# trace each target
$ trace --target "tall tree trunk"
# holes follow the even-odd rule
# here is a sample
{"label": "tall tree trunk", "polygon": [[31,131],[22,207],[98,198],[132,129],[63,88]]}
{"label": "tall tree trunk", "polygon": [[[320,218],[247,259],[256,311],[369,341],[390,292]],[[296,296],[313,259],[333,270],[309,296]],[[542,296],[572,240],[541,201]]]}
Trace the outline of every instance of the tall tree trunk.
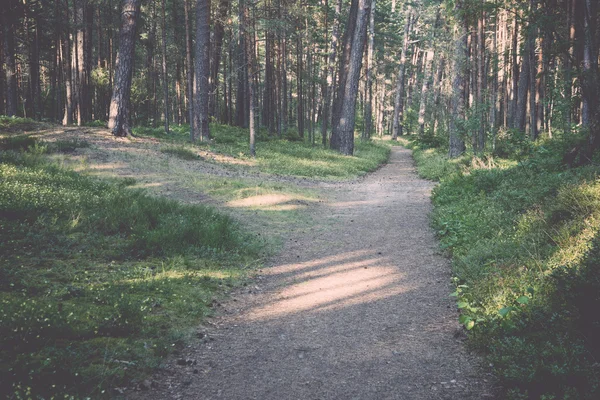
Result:
{"label": "tall tree trunk", "polygon": [[373,82],[373,58],[374,48],[375,26],[375,18],[376,0],[371,0],[371,6],[368,39],[367,62],[366,77],[367,75],[366,90],[366,99],[364,117],[364,121],[363,140],[369,139],[371,137],[372,125],[372,104],[373,88],[372,90]]}
{"label": "tall tree trunk", "polygon": [[238,44],[239,48],[237,53],[238,55],[238,73],[236,99],[236,125],[244,128],[248,127],[248,75],[248,70],[247,68],[248,62],[246,58],[247,54],[246,43],[246,36],[243,31],[245,28],[242,23],[244,18],[243,13],[247,11],[245,7],[244,0],[239,0],[239,40]]}
{"label": "tall tree trunk", "polygon": [[121,26],[119,36],[119,47],[117,55],[116,64],[115,82],[111,102],[108,127],[115,136],[131,136],[130,115],[130,97],[133,69],[133,63],[135,54],[136,24],[140,9],[141,0],[122,0]]}
{"label": "tall tree trunk", "polygon": [[575,148],[565,156],[565,160],[568,164],[581,165],[590,162],[594,154],[600,147],[600,101],[597,94],[600,93],[600,72],[598,66],[598,46],[596,42],[597,38],[593,29],[598,14],[597,5],[593,3],[593,0],[582,0],[580,4],[583,9],[582,12],[577,14],[578,18],[577,22],[579,26],[583,26],[583,57],[581,69],[581,90],[583,99],[587,109],[584,121],[584,127],[587,131],[587,140],[583,143]]}
{"label": "tall tree trunk", "polygon": [[[62,122],[63,125],[71,125],[73,121],[73,105],[74,107],[73,94],[74,90],[73,85],[72,61],[71,60],[71,42],[70,40],[71,34],[68,27],[63,32],[64,36],[61,49],[62,53],[63,69],[65,84],[65,105],[64,114]],[[69,21],[69,9],[68,4],[65,0],[66,8],[65,6],[66,20]]]}
{"label": "tall tree trunk", "polygon": [[350,65],[349,61],[353,43],[355,29],[357,20],[358,4],[358,0],[352,0],[349,13],[348,20],[342,41],[343,45],[343,50],[340,55],[338,72],[337,75],[337,92],[334,100],[332,104],[332,135],[330,141],[330,148],[339,148],[338,138],[334,127],[339,124],[340,117],[349,66]]}
{"label": "tall tree trunk", "polygon": [[476,57],[477,63],[477,84],[476,88],[477,104],[476,106],[478,122],[478,127],[477,131],[474,135],[473,146],[474,153],[477,154],[483,152],[485,148],[485,124],[484,101],[484,95],[485,71],[484,48],[485,48],[484,25],[485,14],[482,9],[479,13],[477,24],[477,53]]}
{"label": "tall tree trunk", "polygon": [[254,76],[256,72],[254,58],[255,58],[254,39],[254,35],[250,30],[250,14],[248,5],[245,0],[240,0],[240,6],[242,7],[241,20],[241,28],[244,39],[247,64],[246,66],[248,71],[247,78],[248,99],[249,105],[249,148],[251,157],[255,157],[256,153],[255,148],[255,120],[254,116],[255,102],[255,95],[253,82]]}
{"label": "tall tree trunk", "polygon": [[161,28],[162,54],[162,67],[163,83],[164,119],[164,123],[165,133],[169,135],[169,94],[168,81],[167,60],[166,25],[165,4],[166,0],[162,0],[161,5],[161,10],[162,24]]}
{"label": "tall tree trunk", "polygon": [[210,0],[197,0],[196,15],[196,47],[194,68],[195,72],[194,101],[194,130],[196,135],[195,140],[200,136],[201,141],[206,141],[210,138],[208,106],[209,100],[210,55]]}
{"label": "tall tree trunk", "polygon": [[509,110],[510,125],[512,128],[516,128],[515,124],[518,104],[519,76],[519,66],[517,61],[518,59],[519,48],[518,43],[518,32],[519,28],[518,21],[518,15],[514,15],[514,20],[512,41],[512,45],[511,49],[512,53],[512,68],[511,81],[512,85],[511,90],[512,97],[511,98],[511,102]]}
{"label": "tall tree trunk", "polygon": [[191,24],[190,9],[189,0],[184,0],[185,35],[186,45],[186,81],[188,105],[188,122],[190,126],[190,140],[194,140],[196,136],[194,129],[193,116],[194,118],[194,97],[193,93],[194,81],[194,65],[192,57],[192,42],[191,33],[192,29]]}
{"label": "tall tree trunk", "polygon": [[302,30],[300,27],[297,32],[296,51],[296,60],[297,70],[296,74],[297,80],[297,124],[298,134],[302,139],[304,136],[304,124],[305,120],[304,109],[303,82],[303,54],[302,39],[301,34]]}
{"label": "tall tree trunk", "polygon": [[449,158],[455,158],[461,155],[465,150],[465,145],[460,130],[464,128],[464,123],[466,115],[465,100],[465,85],[468,78],[467,74],[468,52],[468,23],[464,8],[464,0],[456,0],[454,11],[458,21],[456,32],[454,62],[453,72],[454,76],[452,87],[452,114],[450,119],[449,140]]}
{"label": "tall tree trunk", "polygon": [[402,135],[403,104],[405,85],[406,55],[408,48],[409,37],[410,33],[413,16],[413,12],[412,7],[409,6],[406,12],[405,21],[403,45],[402,48],[395,96],[392,135],[392,140],[397,140],[398,135]]}
{"label": "tall tree trunk", "polygon": [[431,82],[430,75],[431,64],[434,56],[434,50],[430,50],[426,52],[424,63],[425,63],[421,93],[420,102],[419,112],[418,116],[419,130],[419,136],[423,137],[425,129],[425,114],[427,101],[428,97],[429,87]]}
{"label": "tall tree trunk", "polygon": [[3,30],[2,40],[3,42],[3,53],[6,65],[5,64],[6,84],[6,92],[5,96],[6,102],[6,114],[9,116],[17,116],[17,90],[16,71],[14,27],[10,12],[2,7],[0,14]]}
{"label": "tall tree trunk", "polygon": [[344,155],[353,155],[354,145],[354,135],[356,104],[358,89],[359,78],[366,39],[367,28],[370,11],[370,2],[367,0],[359,0],[357,9],[355,29],[353,35],[352,46],[349,59],[349,65],[341,104],[340,117],[336,125],[334,125],[334,134],[338,139],[335,143],[337,147],[334,147]]}
{"label": "tall tree trunk", "polygon": [[325,92],[323,96],[323,100],[322,111],[323,109],[321,130],[322,138],[323,147],[327,145],[327,132],[330,120],[331,102],[333,90],[334,74],[335,63],[337,55],[337,50],[339,39],[340,11],[341,13],[342,0],[338,0],[335,7],[335,11],[332,29],[332,34],[329,54],[327,62],[327,75],[326,79]]}
{"label": "tall tree trunk", "polygon": [[212,49],[211,75],[210,84],[210,94],[209,113],[211,117],[216,115],[217,100],[216,91],[219,86],[219,72],[221,61],[223,42],[225,31],[225,25],[229,12],[231,0],[219,0],[219,1],[214,22],[214,45]]}
{"label": "tall tree trunk", "polygon": [[517,102],[517,108],[515,114],[515,118],[514,127],[520,131],[525,131],[526,127],[527,107],[527,98],[529,90],[530,72],[530,51],[532,45],[533,31],[531,26],[526,36],[525,40],[521,66],[521,70],[519,74]]}

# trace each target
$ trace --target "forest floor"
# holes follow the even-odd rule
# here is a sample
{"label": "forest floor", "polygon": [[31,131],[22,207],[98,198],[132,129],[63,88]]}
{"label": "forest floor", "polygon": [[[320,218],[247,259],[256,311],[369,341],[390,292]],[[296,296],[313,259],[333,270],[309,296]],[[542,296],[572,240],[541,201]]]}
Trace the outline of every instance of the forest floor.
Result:
{"label": "forest floor", "polygon": [[[91,146],[64,157],[64,161],[96,175],[136,179],[136,186],[148,188],[148,192],[190,203],[210,203],[239,219],[259,236],[274,237],[281,250],[271,257],[251,281],[216,308],[216,314],[198,329],[198,339],[168,361],[157,374],[138,389],[151,390],[129,395],[133,398],[238,399],[478,399],[493,397],[493,379],[479,359],[465,349],[463,328],[457,322],[456,305],[450,297],[450,265],[441,254],[429,222],[431,183],[416,177],[410,150],[394,146],[389,162],[379,170],[355,181],[337,182],[280,176],[249,171],[238,160],[206,152],[195,161],[186,161],[160,151],[161,143],[154,138],[115,139],[104,130],[90,128],[84,138]],[[82,131],[56,132],[57,138],[82,137]],[[237,200],[234,192],[254,190],[256,195]],[[52,140],[52,133],[44,133],[44,140]]]}

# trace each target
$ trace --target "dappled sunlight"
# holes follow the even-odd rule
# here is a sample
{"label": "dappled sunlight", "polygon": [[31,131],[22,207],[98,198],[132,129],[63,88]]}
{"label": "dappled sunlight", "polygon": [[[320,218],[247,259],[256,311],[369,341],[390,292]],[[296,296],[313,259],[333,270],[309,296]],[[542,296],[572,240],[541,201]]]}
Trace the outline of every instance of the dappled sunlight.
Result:
{"label": "dappled sunlight", "polygon": [[292,196],[281,194],[266,194],[264,195],[259,195],[231,201],[227,203],[227,206],[232,207],[241,207],[264,206],[276,205],[294,200]]}
{"label": "dappled sunlight", "polygon": [[273,267],[267,271],[268,274],[282,276],[292,273],[288,283],[268,304],[262,305],[251,311],[248,316],[249,321],[271,320],[293,314],[305,312],[310,313],[328,311],[360,304],[368,303],[398,295],[416,289],[414,283],[403,282],[405,274],[399,271],[392,261],[380,256],[376,252],[362,251],[356,251],[295,264],[287,264]]}
{"label": "dappled sunlight", "polygon": [[279,193],[274,193],[270,194],[262,194],[234,200],[227,202],[226,206],[233,208],[252,208],[267,211],[289,211],[301,209],[307,206],[309,201],[314,201],[314,200],[303,197]]}

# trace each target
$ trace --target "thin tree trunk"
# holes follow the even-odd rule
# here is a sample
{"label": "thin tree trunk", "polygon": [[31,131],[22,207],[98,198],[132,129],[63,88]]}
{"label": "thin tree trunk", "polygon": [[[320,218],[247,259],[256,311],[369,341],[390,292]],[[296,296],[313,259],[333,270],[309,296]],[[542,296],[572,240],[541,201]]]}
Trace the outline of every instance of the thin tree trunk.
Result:
{"label": "thin tree trunk", "polygon": [[210,57],[210,0],[197,0],[196,15],[196,47],[194,68],[195,72],[194,101],[194,117],[193,121],[195,134],[194,141],[200,136],[201,141],[210,140],[209,117],[208,109],[209,97]]}
{"label": "thin tree trunk", "polygon": [[193,116],[194,118],[194,97],[193,93],[194,81],[192,51],[191,26],[191,22],[189,0],[184,0],[184,7],[186,42],[186,81],[188,105],[188,122],[190,126],[190,140],[194,140],[196,136],[194,129]]}
{"label": "thin tree trunk", "polygon": [[419,136],[423,137],[425,129],[425,114],[427,101],[428,97],[429,87],[431,82],[430,75],[431,64],[434,56],[434,50],[430,50],[426,52],[422,86],[421,93],[419,112],[418,118],[419,128]]}
{"label": "thin tree trunk", "polygon": [[2,41],[3,39],[3,53],[6,64],[5,70],[6,72],[6,114],[9,116],[17,116],[17,92],[16,69],[14,28],[13,21],[8,11],[3,10],[0,14],[3,30]]}
{"label": "thin tree trunk", "polygon": [[167,59],[166,26],[165,5],[166,0],[162,0],[161,8],[162,18],[162,25],[161,29],[162,39],[162,67],[163,81],[164,103],[164,123],[165,133],[169,135],[169,93],[168,82]]}
{"label": "thin tree trunk", "polygon": [[454,9],[455,13],[459,18],[456,35],[455,46],[454,65],[453,69],[454,77],[452,88],[453,92],[452,97],[452,115],[450,119],[449,136],[449,158],[455,158],[461,155],[465,150],[465,144],[460,131],[463,127],[466,115],[465,102],[465,85],[468,78],[467,74],[468,52],[468,24],[467,17],[463,15],[464,9],[464,4],[463,0],[457,0]]}
{"label": "thin tree trunk", "polygon": [[221,62],[222,51],[226,20],[229,12],[231,0],[220,0],[218,5],[214,23],[214,41],[211,69],[210,91],[209,116],[215,116],[216,112],[217,102],[216,91],[219,85],[219,70]]}
{"label": "thin tree trunk", "polygon": [[525,40],[521,68],[518,84],[517,107],[515,114],[515,118],[514,127],[520,131],[525,131],[526,127],[527,107],[527,98],[529,90],[530,72],[530,51],[532,44],[533,32],[529,31]]}
{"label": "thin tree trunk", "polygon": [[409,38],[413,16],[412,7],[409,6],[406,12],[405,21],[403,46],[401,52],[400,62],[395,96],[392,133],[392,140],[397,140],[397,136],[402,135],[403,104],[405,85],[406,55],[408,47]]}
{"label": "thin tree trunk", "polygon": [[335,11],[332,29],[332,35],[328,60],[327,63],[327,73],[325,89],[325,93],[323,96],[323,100],[322,111],[323,109],[321,130],[322,138],[323,147],[327,145],[327,132],[330,120],[331,103],[333,90],[334,74],[335,63],[337,55],[337,50],[339,39],[340,11],[341,13],[342,0],[338,0],[335,7]]}
{"label": "thin tree trunk", "polygon": [[374,48],[375,26],[375,18],[376,0],[371,0],[371,6],[368,39],[367,62],[367,67],[366,74],[367,78],[366,87],[366,100],[364,118],[363,140],[369,139],[371,137],[372,125],[372,104],[373,88],[372,90],[373,82],[373,58]]}
{"label": "thin tree trunk", "polygon": [[255,148],[255,120],[254,116],[255,98],[253,79],[256,72],[254,58],[255,58],[254,39],[254,34],[250,31],[249,10],[247,3],[242,0],[240,0],[240,4],[243,10],[241,14],[241,26],[245,40],[245,51],[247,63],[247,69],[249,72],[247,75],[247,83],[249,107],[249,149],[251,157],[255,157],[256,153]]}
{"label": "thin tree trunk", "polygon": [[111,102],[108,127],[115,136],[131,136],[130,115],[130,97],[133,69],[133,63],[135,54],[136,24],[140,9],[141,0],[123,0],[122,4],[121,23],[119,38],[119,49],[117,54],[115,80]]}

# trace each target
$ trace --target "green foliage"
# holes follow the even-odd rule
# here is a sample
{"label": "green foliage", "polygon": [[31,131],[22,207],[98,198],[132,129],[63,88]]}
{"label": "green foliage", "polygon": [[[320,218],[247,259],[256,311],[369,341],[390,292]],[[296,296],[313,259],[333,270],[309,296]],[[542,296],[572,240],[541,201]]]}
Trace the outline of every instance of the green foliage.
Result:
{"label": "green foliage", "polygon": [[174,146],[169,146],[163,147],[160,151],[164,153],[173,155],[181,159],[186,160],[198,160],[200,157],[196,152],[188,147],[181,145],[176,145]]}
{"label": "green foliage", "polygon": [[[150,197],[142,191],[126,188],[134,182],[107,183],[49,164],[35,150],[40,144],[21,136],[3,139],[0,154],[0,361],[0,392],[18,398],[64,396],[111,397],[113,388],[134,384],[156,367],[164,356],[180,346],[201,318],[209,314],[214,297],[243,277],[243,267],[256,261],[264,244],[241,230],[233,220],[208,207],[183,205],[174,201]],[[82,144],[66,142],[53,145],[64,150]]]}
{"label": "green foliage", "polygon": [[461,310],[460,322],[471,331],[471,343],[487,353],[506,389],[508,398],[570,398],[593,399],[600,394],[600,375],[596,364],[600,351],[596,338],[600,336],[600,270],[599,232],[600,228],[600,183],[597,166],[567,170],[559,163],[566,145],[558,141],[533,145],[514,137],[505,141],[504,147],[516,160],[465,158],[461,161],[449,161],[438,151],[416,149],[415,156],[420,172],[426,176],[437,177],[443,182],[434,190],[433,200],[435,208],[432,218],[443,248],[452,254],[458,306]]}
{"label": "green foliage", "polygon": [[177,149],[186,148],[182,152],[193,151],[197,147],[248,162],[261,172],[276,174],[318,178],[335,179],[350,178],[363,175],[374,170],[387,160],[390,151],[388,146],[368,141],[356,141],[354,157],[344,156],[335,151],[312,145],[299,138],[295,132],[291,129],[283,139],[268,135],[265,131],[260,131],[257,136],[257,155],[255,159],[251,158],[248,153],[248,130],[224,125],[212,124],[211,129],[212,140],[208,143],[197,142],[193,144],[189,144],[189,127],[183,126],[173,130],[170,135],[166,135],[162,129],[139,127],[134,130],[135,135],[152,136],[171,141]]}
{"label": "green foliage", "polygon": [[38,129],[40,123],[32,119],[26,118],[14,117],[0,116],[0,133],[10,133],[26,131],[30,131]]}

